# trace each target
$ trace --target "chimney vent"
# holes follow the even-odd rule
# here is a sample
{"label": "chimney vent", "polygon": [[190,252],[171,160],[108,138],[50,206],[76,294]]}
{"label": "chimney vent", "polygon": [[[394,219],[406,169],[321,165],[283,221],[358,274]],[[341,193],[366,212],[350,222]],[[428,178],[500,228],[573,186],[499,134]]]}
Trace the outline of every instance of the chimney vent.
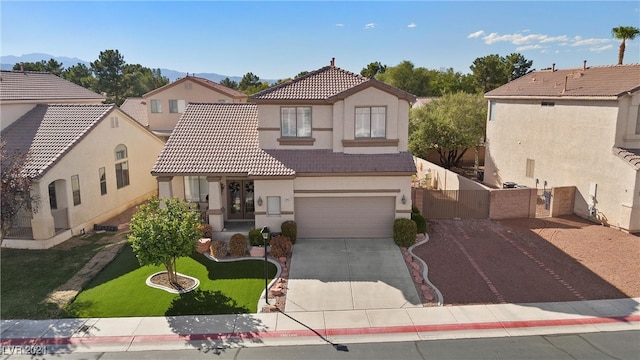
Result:
{"label": "chimney vent", "polygon": [[335,59],[333,56],[330,62],[330,66],[333,67],[335,66]]}
{"label": "chimney vent", "polygon": [[552,72],[555,72],[556,71],[555,66],[557,64],[553,63],[552,66]]}
{"label": "chimney vent", "polygon": [[587,68],[587,60],[584,60],[583,63],[583,70],[586,70]]}

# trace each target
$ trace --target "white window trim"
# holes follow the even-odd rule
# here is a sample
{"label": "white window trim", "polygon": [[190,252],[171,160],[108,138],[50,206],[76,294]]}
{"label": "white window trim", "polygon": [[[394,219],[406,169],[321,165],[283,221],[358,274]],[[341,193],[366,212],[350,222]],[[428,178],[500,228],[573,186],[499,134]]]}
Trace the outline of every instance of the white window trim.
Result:
{"label": "white window trim", "polygon": [[[387,106],[356,106],[354,112],[354,137],[357,139],[386,139],[387,119]],[[372,114],[374,113],[373,109],[383,109],[384,120],[384,124],[383,133],[381,136],[374,136],[373,116]],[[368,119],[364,119],[368,122],[368,135],[358,135],[358,109],[369,109],[368,114]]]}

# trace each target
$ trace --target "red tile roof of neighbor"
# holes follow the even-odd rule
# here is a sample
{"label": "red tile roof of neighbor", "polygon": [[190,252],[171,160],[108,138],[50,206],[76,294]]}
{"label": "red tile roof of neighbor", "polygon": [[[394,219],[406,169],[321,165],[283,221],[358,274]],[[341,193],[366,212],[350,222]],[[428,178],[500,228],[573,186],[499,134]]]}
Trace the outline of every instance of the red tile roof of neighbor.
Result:
{"label": "red tile roof of neighbor", "polygon": [[117,106],[113,105],[38,105],[2,131],[1,136],[6,141],[7,151],[18,151],[29,155],[24,167],[25,174],[33,178],[38,178],[43,175],[87,134],[96,124],[110,113]]}
{"label": "red tile roof of neighbor", "polygon": [[235,174],[251,176],[291,176],[304,173],[324,173],[328,174],[385,172],[390,173],[415,173],[415,167],[411,154],[407,152],[392,154],[362,154],[354,155],[339,153],[334,153],[330,150],[264,150],[259,147],[257,105],[248,103],[225,104],[215,103],[208,104],[190,102],[151,171],[153,175],[212,174]]}
{"label": "red tile roof of neighbor", "polygon": [[535,98],[550,97],[556,98],[569,97],[601,97],[616,98],[640,90],[640,64],[588,67],[564,70],[550,70],[536,71],[523,76],[485,94],[486,98],[494,98],[505,97],[509,98],[522,97],[531,97]]}
{"label": "red tile roof of neighbor", "polygon": [[144,126],[148,126],[148,117],[147,112],[146,101],[139,97],[133,98],[127,98],[124,102],[120,107],[120,109]]}
{"label": "red tile roof of neighbor", "polygon": [[0,101],[27,101],[25,100],[40,101],[64,100],[66,101],[79,100],[106,100],[105,96],[98,94],[50,73],[40,72],[14,71],[8,71],[2,70],[0,73]]}
{"label": "red tile roof of neighbor", "polygon": [[613,153],[629,163],[637,170],[640,170],[640,149],[629,149],[619,148],[613,147]]}
{"label": "red tile roof of neighbor", "polygon": [[[173,82],[151,91],[143,95],[143,98],[147,98],[170,87],[180,84],[187,81],[192,81],[210,89],[214,90],[230,97],[234,99],[246,99],[248,95],[239,91],[230,88],[204,78],[193,76],[185,76],[185,77],[178,79]],[[218,99],[211,99],[214,100]]]}
{"label": "red tile roof of neighbor", "polygon": [[397,88],[374,79],[370,79],[354,73],[332,66],[327,66],[285,83],[280,84],[257,93],[250,97],[251,101],[257,103],[289,103],[293,102],[308,103],[333,103],[368,87],[374,87],[392,94],[411,103],[417,101],[415,96]]}

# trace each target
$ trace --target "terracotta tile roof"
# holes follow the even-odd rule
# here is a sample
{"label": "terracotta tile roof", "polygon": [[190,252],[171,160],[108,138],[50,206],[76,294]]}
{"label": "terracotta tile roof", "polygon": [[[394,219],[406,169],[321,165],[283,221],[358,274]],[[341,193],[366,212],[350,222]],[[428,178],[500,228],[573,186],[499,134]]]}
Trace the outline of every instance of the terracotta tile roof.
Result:
{"label": "terracotta tile roof", "polygon": [[258,147],[258,130],[257,105],[245,103],[230,103],[226,104],[216,103],[207,104],[199,103],[190,103],[178,122],[152,169],[152,175],[173,174],[238,174],[272,176],[290,176],[294,174],[293,170],[287,168]]}
{"label": "terracotta tile roof", "polygon": [[225,104],[215,103],[210,104],[190,103],[183,114],[152,169],[152,174],[156,176],[190,174],[240,174],[250,176],[293,176],[297,173],[371,173],[375,172],[398,173],[415,173],[415,167],[412,156],[407,152],[396,154],[362,154],[354,155],[339,153],[334,153],[330,150],[264,150],[259,148],[257,105],[248,103]]}
{"label": "terracotta tile roof", "polygon": [[288,102],[294,101],[331,103],[344,98],[355,92],[359,91],[365,88],[372,86],[391,93],[412,103],[416,101],[416,96],[374,79],[370,79],[354,73],[343,70],[334,66],[327,66],[285,83],[280,84],[257,93],[250,97],[251,101],[258,103],[269,103],[285,101]]}
{"label": "terracotta tile roof", "polygon": [[[147,98],[157,93],[165,90],[169,88],[190,80],[212,90],[216,91],[232,98],[240,100],[245,99],[249,96],[248,95],[239,91],[230,88],[204,78],[193,76],[186,76],[175,81],[171,83],[151,91],[143,95],[143,98]],[[218,99],[211,99],[216,101]]]}
{"label": "terracotta tile roof", "polygon": [[294,170],[297,174],[312,173],[342,174],[347,173],[415,173],[416,169],[413,157],[409,152],[403,152],[391,154],[354,154],[336,153],[329,149],[319,149],[315,150],[264,150],[270,155],[288,167]]}
{"label": "terracotta tile roof", "polygon": [[16,150],[29,155],[24,170],[27,175],[33,178],[38,178],[45,174],[48,170],[72,148],[102,119],[115,109],[115,105],[38,105],[2,131],[1,136],[6,142],[8,151]]}
{"label": "terracotta tile roof", "polygon": [[41,101],[45,100],[49,102],[56,99],[63,100],[105,100],[105,97],[59,77],[50,73],[38,72],[4,71],[0,71],[0,101],[11,101],[24,100]]}
{"label": "terracotta tile roof", "polygon": [[523,76],[485,94],[486,98],[499,97],[618,97],[623,96],[629,92],[635,92],[640,90],[640,64],[606,66],[550,71],[536,71]]}
{"label": "terracotta tile roof", "polygon": [[640,149],[629,149],[619,148],[613,147],[613,153],[622,159],[630,163],[636,170],[640,170]]}
{"label": "terracotta tile roof", "polygon": [[139,123],[144,126],[148,126],[148,117],[147,110],[146,101],[139,97],[133,98],[127,98],[124,102],[120,107],[121,110],[130,116]]}

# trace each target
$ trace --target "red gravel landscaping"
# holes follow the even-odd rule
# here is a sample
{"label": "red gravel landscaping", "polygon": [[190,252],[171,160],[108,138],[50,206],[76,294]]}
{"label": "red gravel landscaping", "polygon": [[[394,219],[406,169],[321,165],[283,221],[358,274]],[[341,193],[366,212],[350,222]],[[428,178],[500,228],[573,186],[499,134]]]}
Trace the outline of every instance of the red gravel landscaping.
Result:
{"label": "red gravel landscaping", "polygon": [[515,219],[497,221],[468,219],[461,220],[445,219],[428,221],[429,242],[415,248],[414,253],[425,261],[429,266],[428,279],[442,292],[445,305],[566,301],[640,297],[640,237],[591,223],[575,216],[561,218]]}

